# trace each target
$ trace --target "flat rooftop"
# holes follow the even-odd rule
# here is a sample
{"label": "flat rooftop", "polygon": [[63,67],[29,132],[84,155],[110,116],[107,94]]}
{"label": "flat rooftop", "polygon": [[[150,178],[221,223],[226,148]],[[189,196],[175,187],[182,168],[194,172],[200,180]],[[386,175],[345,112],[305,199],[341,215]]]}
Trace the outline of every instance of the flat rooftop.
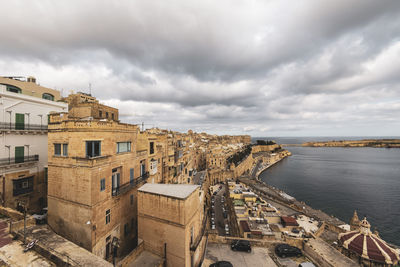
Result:
{"label": "flat rooftop", "polygon": [[195,185],[175,184],[159,184],[147,183],[138,189],[138,191],[148,193],[166,196],[181,199],[185,199],[189,196],[198,188],[199,188],[199,185]]}

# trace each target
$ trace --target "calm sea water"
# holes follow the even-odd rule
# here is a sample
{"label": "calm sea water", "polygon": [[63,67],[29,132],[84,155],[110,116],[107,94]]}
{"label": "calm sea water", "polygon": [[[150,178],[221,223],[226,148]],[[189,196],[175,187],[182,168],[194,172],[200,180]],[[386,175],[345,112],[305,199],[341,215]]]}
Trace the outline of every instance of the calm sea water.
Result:
{"label": "calm sea water", "polygon": [[[261,179],[270,184],[283,190],[297,199],[304,201],[314,208],[322,210],[328,214],[333,215],[348,223],[355,209],[360,217],[366,216],[371,225],[372,231],[376,227],[384,240],[400,246],[400,149],[372,148],[336,148],[286,147],[293,155],[283,160],[261,174]],[[264,138],[270,140],[275,140],[280,143],[300,143],[311,140],[333,140],[325,137],[320,139],[312,138]],[[334,140],[351,139],[347,137],[342,137]],[[359,137],[353,139],[363,139]]]}

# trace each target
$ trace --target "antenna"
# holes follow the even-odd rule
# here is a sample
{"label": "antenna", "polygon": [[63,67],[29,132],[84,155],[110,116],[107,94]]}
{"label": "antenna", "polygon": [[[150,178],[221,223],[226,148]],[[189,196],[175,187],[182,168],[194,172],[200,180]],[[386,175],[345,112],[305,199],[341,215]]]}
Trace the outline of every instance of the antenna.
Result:
{"label": "antenna", "polygon": [[144,122],[142,122],[142,131],[144,131]]}
{"label": "antenna", "polygon": [[91,83],[89,83],[89,93],[91,96]]}

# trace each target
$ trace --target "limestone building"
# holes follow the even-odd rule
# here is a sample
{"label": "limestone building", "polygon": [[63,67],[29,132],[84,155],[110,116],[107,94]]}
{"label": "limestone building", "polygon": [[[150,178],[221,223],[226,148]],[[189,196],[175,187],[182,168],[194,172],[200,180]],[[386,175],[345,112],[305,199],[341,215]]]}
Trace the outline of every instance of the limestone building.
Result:
{"label": "limestone building", "polygon": [[[136,125],[126,124],[117,121],[118,111],[113,111],[114,117],[109,114],[107,119],[96,115],[101,110],[111,112],[112,109],[100,105],[89,96],[89,100],[71,104],[70,111],[75,110],[72,118],[67,112],[50,115],[48,150],[49,155],[48,184],[48,224],[59,234],[105,259],[112,260],[112,240],[118,240],[119,244],[118,255],[124,255],[133,249],[137,242],[137,188],[146,182],[148,176],[147,155],[147,150],[138,150],[136,146],[139,129]],[[81,94],[73,97],[79,99]]]}
{"label": "limestone building", "polygon": [[36,82],[35,78],[31,77],[24,79],[20,77],[0,77],[0,130],[1,134],[0,143],[0,185],[1,205],[15,209],[20,208],[19,204],[26,207],[29,212],[36,212],[47,205],[47,145],[48,117],[51,112],[58,112],[67,111],[67,104],[55,101],[60,99],[60,93],[56,90],[40,86]]}
{"label": "limestone building", "polygon": [[153,184],[147,183],[138,189],[138,208],[139,238],[143,240],[145,249],[164,258],[167,266],[175,267],[186,266],[199,266],[200,261],[205,248],[204,228],[206,219],[202,214],[204,198],[199,186],[195,185]]}

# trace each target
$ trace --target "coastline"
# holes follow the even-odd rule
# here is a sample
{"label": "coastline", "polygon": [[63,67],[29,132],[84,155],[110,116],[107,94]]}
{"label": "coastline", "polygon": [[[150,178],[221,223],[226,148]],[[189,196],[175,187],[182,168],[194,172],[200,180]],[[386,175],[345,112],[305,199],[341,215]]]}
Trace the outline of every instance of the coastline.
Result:
{"label": "coastline", "polygon": [[[268,198],[272,199],[280,204],[292,209],[297,212],[301,213],[305,215],[335,226],[337,227],[340,225],[346,225],[347,223],[343,222],[338,218],[332,215],[328,215],[328,214],[321,210],[317,210],[308,205],[303,201],[299,201],[282,190],[274,187],[261,180],[260,177],[261,173],[268,170],[269,168],[287,157],[286,155],[278,160],[260,169],[257,173],[252,187],[261,192],[269,196]],[[248,181],[244,181],[245,183]]]}

